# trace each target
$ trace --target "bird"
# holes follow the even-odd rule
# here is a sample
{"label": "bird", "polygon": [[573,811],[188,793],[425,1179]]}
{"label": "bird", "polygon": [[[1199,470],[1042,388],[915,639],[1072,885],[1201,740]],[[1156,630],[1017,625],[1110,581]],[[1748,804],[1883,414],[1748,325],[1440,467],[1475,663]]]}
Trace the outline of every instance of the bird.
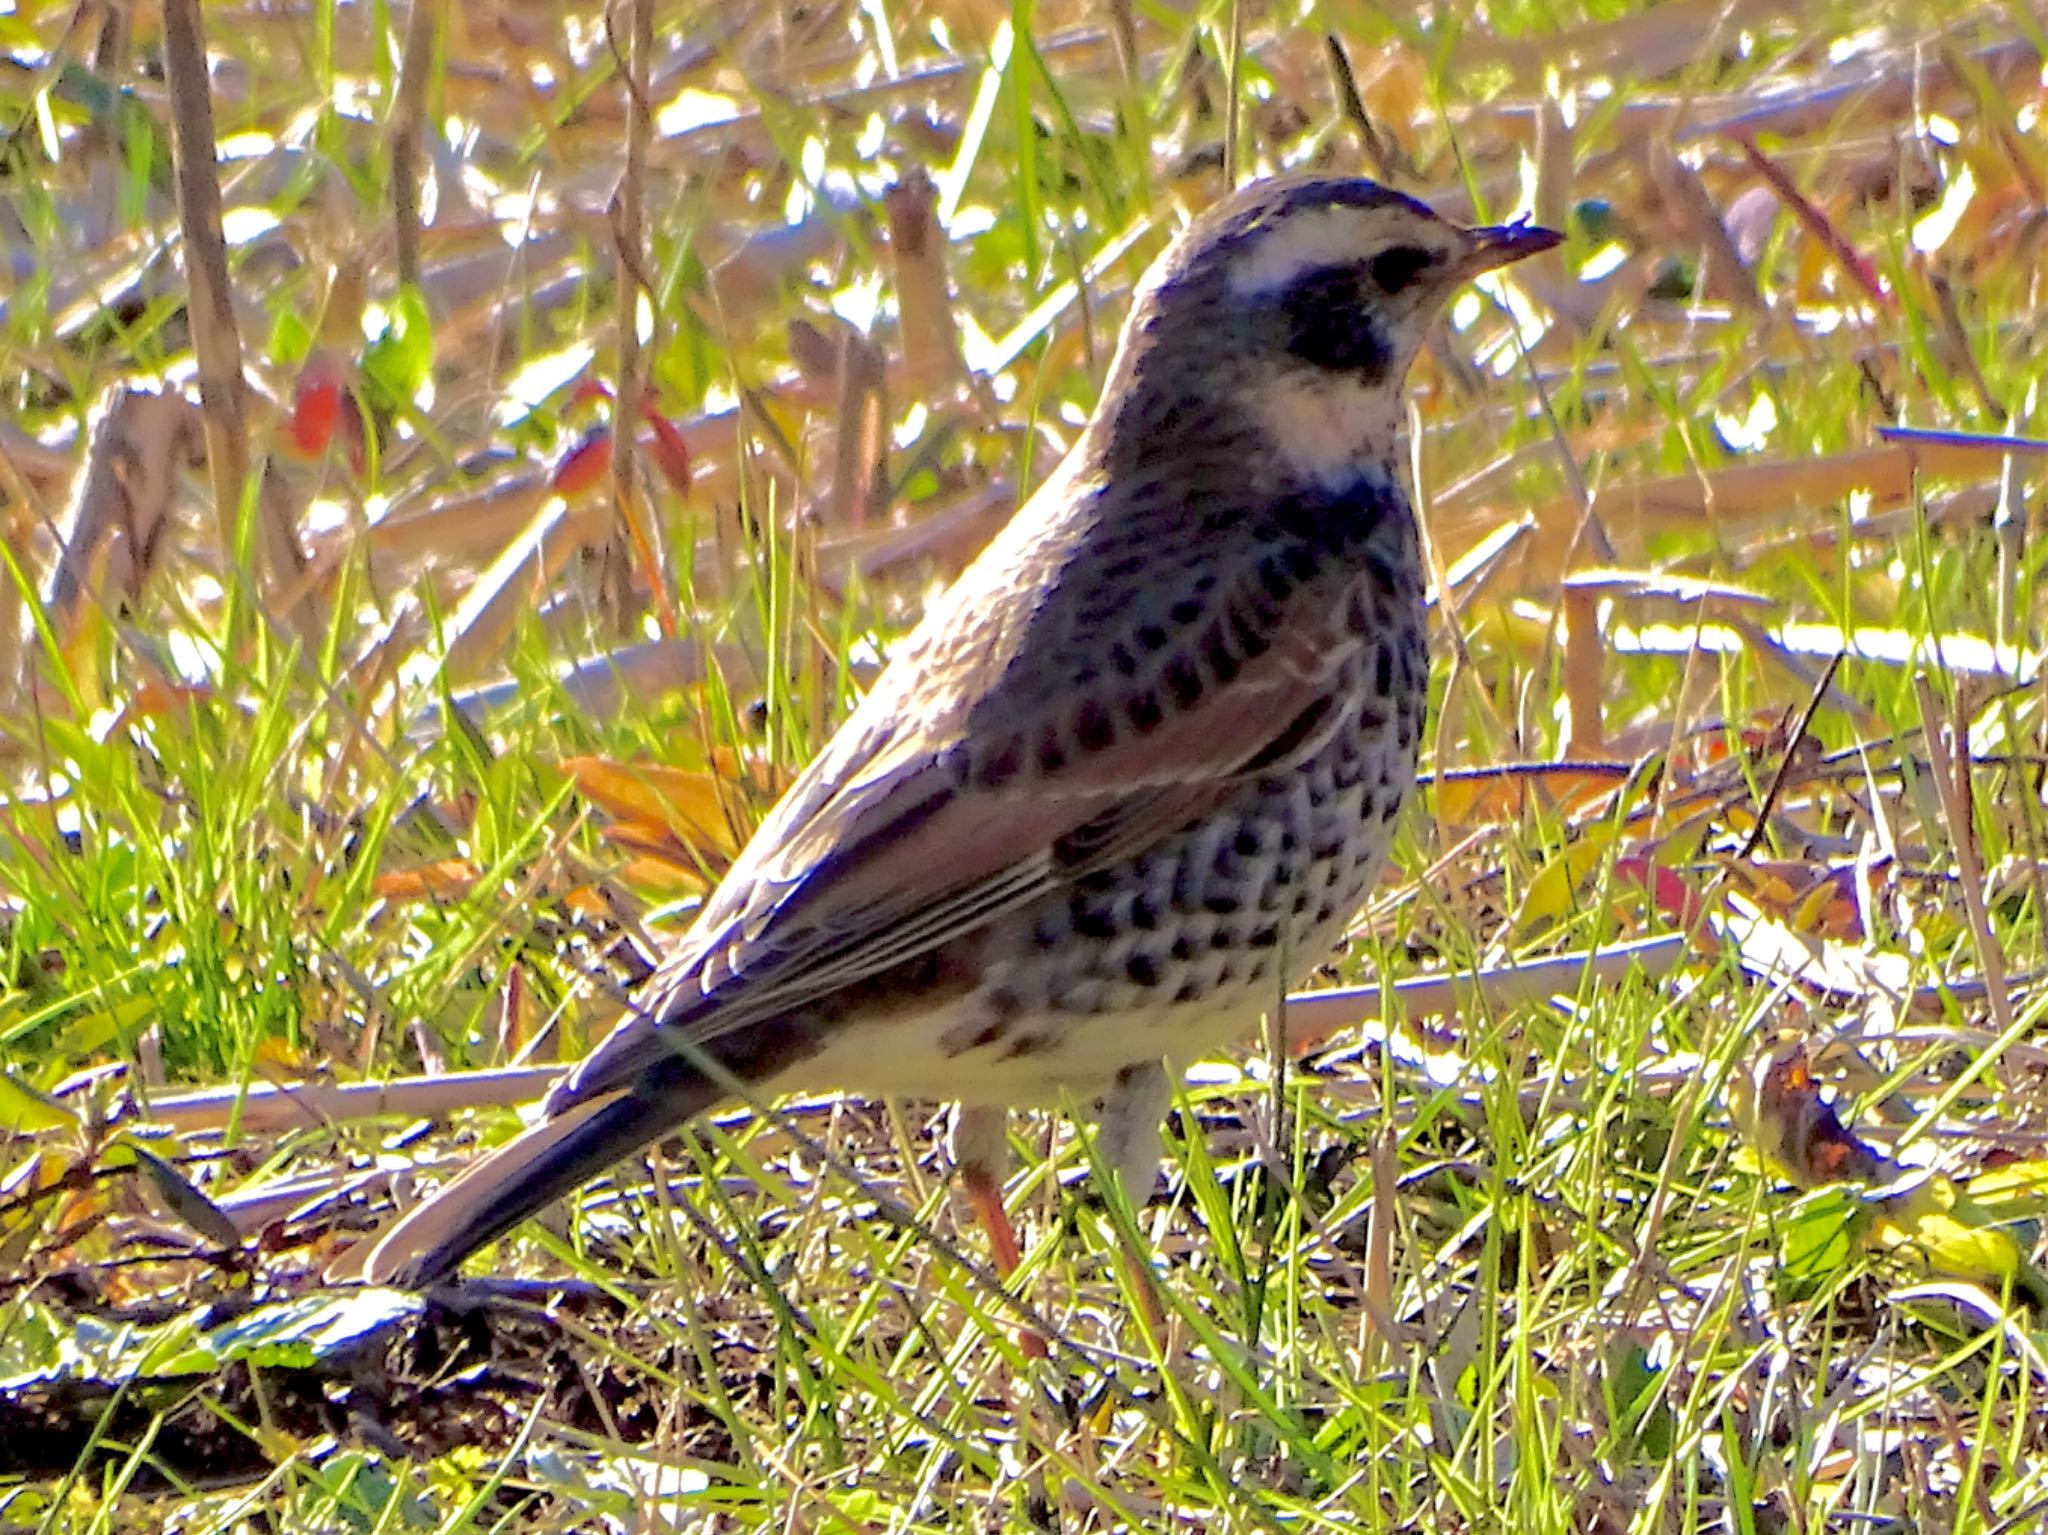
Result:
{"label": "bird", "polygon": [[958,1104],[953,1156],[1005,1273],[1018,1258],[1000,1195],[1008,1110],[1066,1105],[1095,1117],[1098,1158],[1140,1205],[1155,1191],[1176,1064],[1225,1048],[1333,951],[1378,875],[1417,774],[1429,666],[1421,540],[1396,453],[1409,365],[1446,302],[1475,276],[1557,246],[1562,236],[1527,222],[1465,228],[1411,197],[1360,177],[1291,173],[1248,183],[1190,220],[1138,280],[1096,408],[1058,466],[900,642],[868,692],[760,824],[616,1029],[555,1082],[537,1120],[342,1257],[348,1278],[417,1289],[446,1281],[477,1248],[733,1095],[832,1090]]}

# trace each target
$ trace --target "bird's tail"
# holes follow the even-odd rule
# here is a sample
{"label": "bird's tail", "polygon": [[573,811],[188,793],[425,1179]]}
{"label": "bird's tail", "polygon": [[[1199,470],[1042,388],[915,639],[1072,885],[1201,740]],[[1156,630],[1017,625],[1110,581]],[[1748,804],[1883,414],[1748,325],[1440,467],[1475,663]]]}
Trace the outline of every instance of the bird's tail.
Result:
{"label": "bird's tail", "polygon": [[678,1059],[651,1066],[627,1086],[544,1120],[482,1158],[383,1232],[344,1252],[328,1270],[328,1279],[421,1288],[446,1280],[466,1256],[625,1157],[642,1149],[717,1101],[717,1089]]}

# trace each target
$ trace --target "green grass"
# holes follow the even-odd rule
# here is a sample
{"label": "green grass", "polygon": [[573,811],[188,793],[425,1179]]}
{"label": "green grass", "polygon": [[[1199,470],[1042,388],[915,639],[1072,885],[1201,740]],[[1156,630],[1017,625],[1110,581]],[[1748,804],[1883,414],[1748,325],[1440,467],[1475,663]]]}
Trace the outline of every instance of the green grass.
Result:
{"label": "green grass", "polygon": [[[604,210],[623,162],[622,94],[597,12],[503,67],[548,70],[535,88],[478,74],[487,17],[455,9],[426,92],[456,129],[422,241],[430,338],[388,330],[377,377],[403,385],[368,469],[292,459],[261,412],[252,437],[313,554],[302,626],[256,561],[258,500],[224,554],[202,476],[134,597],[102,584],[74,619],[38,601],[100,391],[190,358],[175,274],[122,289],[148,239],[175,235],[154,21],[100,78],[56,12],[0,17],[10,154],[0,248],[35,270],[0,294],[7,638],[0,676],[0,1064],[17,1090],[121,1062],[134,1095],[295,1077],[345,1082],[575,1056],[610,1022],[618,941],[673,934],[730,834],[634,863],[616,810],[579,795],[565,758],[694,771],[739,826],[762,814],[975,539],[860,566],[881,540],[1044,477],[1095,397],[1129,286],[1185,208],[1215,197],[1234,76],[1237,164],[1366,166],[1318,28],[1341,36],[1364,104],[1424,195],[1501,218],[1532,202],[1571,230],[1564,261],[1515,289],[1545,328],[1522,357],[1488,301],[1417,370],[1416,468],[1442,566],[1530,514],[1508,553],[1454,591],[1458,641],[1440,627],[1430,754],[1437,770],[1597,756],[1634,770],[1603,798],[1559,773],[1512,800],[1426,795],[1334,981],[1476,972],[1454,1016],[1366,1017],[1279,1072],[1256,1044],[1184,1089],[1163,1197],[1139,1212],[1091,1194],[1088,1146],[1060,1118],[1017,1118],[1010,1195],[1028,1250],[1014,1289],[1064,1343],[1033,1365],[945,1181],[929,1106],[818,1102],[720,1120],[664,1153],[672,1187],[597,1191],[567,1227],[534,1224],[492,1251],[491,1272],[574,1277],[593,1289],[501,1299],[488,1329],[438,1314],[386,1336],[322,1418],[300,1389],[335,1341],[216,1339],[245,1294],[300,1296],[357,1212],[313,1211],[235,1264],[139,1254],[142,1240],[191,1240],[132,1169],[139,1140],[219,1201],[276,1180],[459,1158],[514,1128],[511,1112],[164,1137],[81,1091],[53,1111],[10,1089],[0,1209],[0,1444],[38,1401],[76,1430],[69,1475],[0,1486],[0,1522],[25,1529],[564,1530],[667,1516],[686,1529],[1394,1531],[2027,1530],[2048,1505],[2039,1401],[2048,1341],[2023,1273],[1874,1250],[1865,1193],[1760,1166],[1786,1115],[1745,1127],[1729,1089],[1796,1040],[1855,1136],[1954,1181],[2038,1152],[2044,822],[2037,539],[1999,540],[1999,485],[2024,526],[2040,458],[1951,452],[1900,483],[1828,472],[1895,423],[2042,437],[2031,215],[2043,169],[2037,56],[1971,58],[2038,29],[2020,10],[1819,5],[1782,12],[1511,5],[1456,25],[1332,4],[1283,29],[1248,10],[1133,7],[1141,68],[1071,31],[1115,10],[886,5],[770,25],[743,7],[660,7],[664,92],[713,92],[749,118],[658,138],[647,176],[653,396],[694,438],[697,490],[648,497],[660,566],[593,547],[514,591],[503,641],[449,662],[463,597],[532,513],[448,512],[414,544],[367,525],[550,463],[592,419],[560,390],[522,414],[510,392],[524,367],[583,344],[609,379],[618,301]],[[364,364],[363,298],[394,306],[387,118],[405,15],[316,4],[290,24],[210,8],[218,131],[276,140],[222,169],[229,200],[280,220],[233,251],[250,374],[287,400],[312,346]],[[1769,317],[1650,296],[1659,265],[1701,243],[1640,149],[1668,134],[1724,219],[1763,182],[1715,121],[1825,84],[1830,46],[1872,68],[1927,70],[1914,105],[1857,92],[1759,130],[1758,147],[1891,286],[1874,304],[1780,203],[1766,203],[1753,271]],[[1675,973],[1514,1001],[1488,979],[1506,962],[1682,929],[1659,877],[1709,906],[1741,893],[1785,932],[1828,942],[1830,990],[1771,982],[1704,934]],[[879,194],[915,166],[959,200],[945,261],[963,334],[1011,343],[995,377],[905,379],[893,308],[899,278]],[[868,306],[889,381],[886,522],[832,523],[839,309]],[[1601,599],[1597,735],[1569,716],[1561,576],[1597,566],[1721,580],[1758,599],[1702,608],[1639,591]],[[666,659],[711,662],[681,686],[629,671],[594,704],[562,668],[659,637],[660,592],[680,619]],[[196,1484],[178,1436],[199,1421],[259,1458],[268,1476],[225,1489]],[[1946,808],[1925,738],[1966,719],[1974,752],[1963,824]],[[2018,679],[1941,665],[1953,637],[2003,638],[2027,657]],[[1786,623],[1866,631],[1793,741],[1834,646],[1773,641]],[[1944,244],[1916,252],[1918,223],[1967,166],[1977,192]],[[115,1413],[47,1390],[70,1348],[74,1374],[135,1380]],[[1687,486],[1766,461],[1785,472],[1686,508]],[[402,876],[453,860],[468,873],[439,900],[412,899]],[[1612,238],[1623,261],[1604,288],[1571,279]],[[135,90],[155,133],[108,107],[98,82]],[[1166,1335],[1147,1328],[1130,1260],[1150,1272]],[[1732,446],[1762,398],[1777,418],[1759,447]],[[1569,99],[1544,139],[1529,124],[1546,90]],[[202,1332],[218,1369],[169,1369]],[[1983,869],[1984,924],[1962,898],[1966,867]],[[1746,844],[1790,752],[1773,819]],[[2012,1230],[2036,1254],[2038,1199]],[[1063,280],[1076,300],[1026,323]]]}

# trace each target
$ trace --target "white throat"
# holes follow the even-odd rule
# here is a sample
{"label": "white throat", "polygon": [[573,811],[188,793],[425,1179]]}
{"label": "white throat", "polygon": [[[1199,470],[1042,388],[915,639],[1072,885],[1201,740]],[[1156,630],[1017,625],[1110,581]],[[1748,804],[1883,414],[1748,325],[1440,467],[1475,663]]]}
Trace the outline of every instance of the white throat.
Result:
{"label": "white throat", "polygon": [[1293,372],[1273,379],[1259,392],[1256,413],[1259,427],[1273,445],[1276,459],[1295,475],[1334,491],[1346,489],[1368,475],[1382,477],[1395,458],[1402,391],[1387,384]]}

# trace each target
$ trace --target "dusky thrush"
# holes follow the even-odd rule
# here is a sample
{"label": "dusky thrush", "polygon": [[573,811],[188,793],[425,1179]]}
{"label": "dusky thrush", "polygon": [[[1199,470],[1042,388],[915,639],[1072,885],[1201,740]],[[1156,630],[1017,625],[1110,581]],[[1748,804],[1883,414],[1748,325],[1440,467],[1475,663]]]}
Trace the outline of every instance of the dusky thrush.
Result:
{"label": "dusky thrush", "polygon": [[369,1281],[419,1286],[444,1278],[477,1247],[724,1098],[733,1080],[764,1096],[798,1087],[960,1102],[954,1150],[1005,1265],[1013,1258],[996,1183],[1007,1106],[1094,1102],[1100,1155],[1141,1203],[1155,1182],[1171,1082],[1165,1065],[1220,1048],[1334,948],[1380,867],[1416,772],[1428,672],[1419,536],[1396,456],[1407,368],[1442,303],[1472,276],[1555,246],[1560,236],[1528,225],[1465,229],[1368,180],[1285,177],[1247,186],[1192,221],[1140,280],[1097,410],[1062,464],[897,648],[873,689],[764,821],[623,1024],[555,1085],[539,1122],[469,1168],[342,1263]]}

